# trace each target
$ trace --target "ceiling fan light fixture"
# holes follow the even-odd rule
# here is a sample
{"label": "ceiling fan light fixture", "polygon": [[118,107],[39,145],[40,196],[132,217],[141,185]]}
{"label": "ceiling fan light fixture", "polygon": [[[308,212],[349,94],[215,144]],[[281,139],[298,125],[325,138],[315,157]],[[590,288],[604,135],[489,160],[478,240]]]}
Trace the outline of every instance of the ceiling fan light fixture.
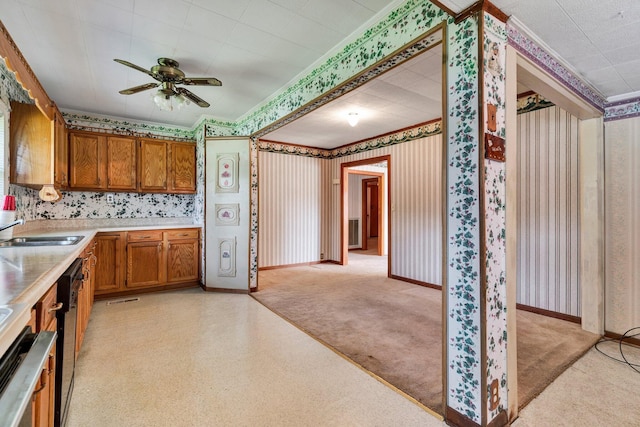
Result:
{"label": "ceiling fan light fixture", "polygon": [[358,123],[359,120],[358,113],[354,112],[350,112],[352,113],[348,113],[348,117],[347,118],[348,122],[351,127],[355,127]]}
{"label": "ceiling fan light fixture", "polygon": [[181,94],[179,94],[175,96],[176,106],[178,109],[179,110],[186,106],[190,104],[190,101],[183,95]]}
{"label": "ceiling fan light fixture", "polygon": [[160,110],[165,111],[172,111],[173,109],[170,95],[164,93],[162,89],[159,89],[153,96],[153,100]]}

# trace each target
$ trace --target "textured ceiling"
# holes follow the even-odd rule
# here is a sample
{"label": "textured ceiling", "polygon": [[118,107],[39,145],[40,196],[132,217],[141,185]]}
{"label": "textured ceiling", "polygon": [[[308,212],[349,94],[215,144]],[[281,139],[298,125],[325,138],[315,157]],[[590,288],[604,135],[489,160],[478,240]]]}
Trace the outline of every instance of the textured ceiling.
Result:
{"label": "textured ceiling", "polygon": [[[65,111],[78,111],[190,127],[204,115],[223,121],[234,121],[318,64],[321,57],[341,46],[402,3],[398,0],[247,0],[222,1],[201,0],[0,0],[0,17],[52,99]],[[607,97],[628,97],[640,89],[640,0],[493,0],[494,4],[507,14],[514,16],[599,92]],[[436,91],[441,72],[428,57],[433,51],[413,63],[385,74],[366,86],[271,134],[267,138],[320,147],[336,146],[439,117],[441,90]],[[168,112],[158,110],[149,98],[153,90],[127,96],[118,94],[119,90],[153,81],[149,76],[114,62],[114,57],[127,60],[144,68],[153,66],[159,56],[179,60],[181,69],[189,76],[214,76],[223,81],[223,87],[189,87],[200,97],[211,103],[211,107],[202,109],[192,104],[183,110]],[[364,113],[357,130],[326,126],[339,112],[356,109]],[[444,5],[457,12],[472,4],[469,0],[442,1]],[[375,116],[375,125],[363,126]],[[336,136],[327,132],[335,128]]]}

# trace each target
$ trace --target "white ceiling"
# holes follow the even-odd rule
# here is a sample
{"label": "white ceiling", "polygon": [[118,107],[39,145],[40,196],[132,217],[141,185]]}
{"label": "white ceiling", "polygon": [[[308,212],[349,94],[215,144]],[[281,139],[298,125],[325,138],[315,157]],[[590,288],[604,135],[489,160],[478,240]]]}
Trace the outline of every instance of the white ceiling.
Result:
{"label": "white ceiling", "polygon": [[[76,111],[190,127],[204,115],[223,121],[234,121],[316,65],[331,50],[344,44],[400,4],[401,0],[186,0],[0,0],[0,17],[48,93],[63,111]],[[640,0],[493,0],[494,4],[509,15],[514,15],[606,98],[640,91],[640,12]],[[328,148],[366,138],[438,117],[441,113],[440,66],[435,66],[437,53],[433,50],[403,67],[392,70],[361,88],[266,136],[270,139]],[[124,59],[145,68],[153,66],[159,56],[179,60],[181,69],[190,77],[213,76],[223,81],[223,87],[188,87],[212,105],[205,110],[192,104],[181,111],[166,112],[158,110],[149,97],[154,90],[127,96],[118,94],[118,90],[154,81],[148,75],[113,62],[114,58]],[[362,112],[361,124],[355,128],[326,125],[337,120],[336,115],[356,108]],[[457,13],[472,4],[473,0],[441,1]]]}

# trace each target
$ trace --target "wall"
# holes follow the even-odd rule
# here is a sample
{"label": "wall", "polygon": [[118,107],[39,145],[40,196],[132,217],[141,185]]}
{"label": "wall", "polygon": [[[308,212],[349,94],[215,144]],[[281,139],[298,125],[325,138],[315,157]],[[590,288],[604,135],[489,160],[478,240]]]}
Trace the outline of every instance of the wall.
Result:
{"label": "wall", "polygon": [[518,280],[517,303],[574,316],[580,316],[579,238],[578,165],[578,119],[559,107],[552,107],[518,115],[518,214]]}
{"label": "wall", "polygon": [[640,276],[637,272],[640,264],[640,144],[640,117],[621,120],[605,122],[605,295],[605,330],[621,334],[631,328],[640,326]]}
{"label": "wall", "polygon": [[[392,209],[390,214],[391,244],[391,274],[402,277],[438,285],[442,285],[442,135],[434,135],[382,148],[341,157],[330,160],[330,177],[327,182],[340,178],[340,164],[384,155],[391,154],[389,184]],[[323,230],[325,236],[327,259],[340,260],[340,189],[338,185],[330,187],[328,204],[331,208]]]}
{"label": "wall", "polygon": [[260,152],[258,157],[259,165],[259,216],[258,263],[259,267],[286,265],[319,261],[321,253],[321,220],[323,208],[322,197],[322,187],[327,184],[323,178],[322,165],[326,160],[309,157]]}

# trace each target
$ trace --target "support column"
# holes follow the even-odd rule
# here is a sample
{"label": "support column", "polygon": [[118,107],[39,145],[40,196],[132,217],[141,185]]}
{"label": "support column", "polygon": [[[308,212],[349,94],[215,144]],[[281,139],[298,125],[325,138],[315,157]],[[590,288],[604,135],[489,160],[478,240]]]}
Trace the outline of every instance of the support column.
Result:
{"label": "support column", "polygon": [[444,345],[447,374],[445,385],[445,418],[452,424],[463,426],[507,425],[508,418],[506,244],[506,182],[505,147],[506,49],[507,41],[505,16],[488,2],[479,2],[478,7],[465,18],[449,24],[447,28],[447,216],[447,265],[446,300],[447,320]]}

